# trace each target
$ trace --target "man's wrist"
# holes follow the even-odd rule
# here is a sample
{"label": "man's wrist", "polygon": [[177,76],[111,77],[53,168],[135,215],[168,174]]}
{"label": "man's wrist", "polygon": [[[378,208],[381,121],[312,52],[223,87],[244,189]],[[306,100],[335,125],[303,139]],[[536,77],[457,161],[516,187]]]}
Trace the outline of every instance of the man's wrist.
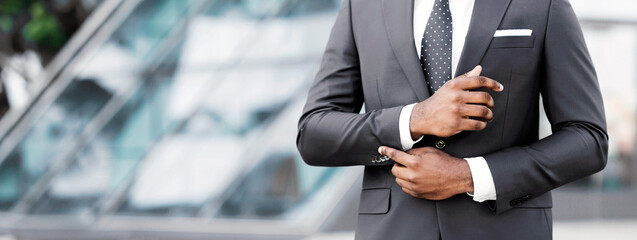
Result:
{"label": "man's wrist", "polygon": [[473,193],[474,191],[474,186],[473,179],[470,167],[468,162],[463,159],[459,159],[458,174],[458,182],[459,180],[458,189],[458,194],[465,193]]}
{"label": "man's wrist", "polygon": [[421,108],[420,104],[414,104],[414,105],[411,112],[409,120],[409,129],[412,139],[418,139],[428,134],[425,133],[426,129],[418,129],[417,131],[415,124],[417,122],[415,118],[419,116],[420,114],[418,113],[420,106]]}
{"label": "man's wrist", "polygon": [[425,135],[423,134],[417,133],[413,131],[412,132],[410,127],[410,131],[412,140],[417,141],[415,140],[419,139]]}

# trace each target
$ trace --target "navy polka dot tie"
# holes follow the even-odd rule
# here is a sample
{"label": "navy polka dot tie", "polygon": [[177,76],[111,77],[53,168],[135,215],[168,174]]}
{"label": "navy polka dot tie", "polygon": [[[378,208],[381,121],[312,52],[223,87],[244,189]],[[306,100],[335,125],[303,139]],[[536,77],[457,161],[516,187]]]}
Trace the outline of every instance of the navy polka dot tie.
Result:
{"label": "navy polka dot tie", "polygon": [[424,71],[428,88],[431,94],[435,93],[447,81],[451,78],[452,35],[452,18],[449,6],[449,0],[435,0],[433,8],[424,33],[422,38],[421,47],[421,65]]}

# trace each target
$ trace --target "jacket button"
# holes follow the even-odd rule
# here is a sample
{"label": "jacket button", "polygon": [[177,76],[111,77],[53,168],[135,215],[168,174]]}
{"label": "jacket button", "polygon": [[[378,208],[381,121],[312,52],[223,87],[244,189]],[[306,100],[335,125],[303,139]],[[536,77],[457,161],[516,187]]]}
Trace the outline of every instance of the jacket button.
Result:
{"label": "jacket button", "polygon": [[390,160],[392,160],[388,157],[383,155],[375,154],[377,155],[372,155],[371,163],[381,163],[386,162]]}
{"label": "jacket button", "polygon": [[442,149],[446,147],[446,145],[445,141],[441,140],[437,140],[434,145],[436,145],[434,146],[438,149]]}

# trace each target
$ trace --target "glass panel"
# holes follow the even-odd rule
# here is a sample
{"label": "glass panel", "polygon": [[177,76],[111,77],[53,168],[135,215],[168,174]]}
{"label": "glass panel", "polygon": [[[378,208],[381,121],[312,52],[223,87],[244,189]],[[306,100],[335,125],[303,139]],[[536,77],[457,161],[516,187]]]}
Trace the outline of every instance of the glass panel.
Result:
{"label": "glass panel", "polygon": [[[298,80],[306,78],[313,64],[298,64],[287,67],[275,68],[271,66],[254,67],[250,69],[241,68],[223,73],[226,77],[208,90],[206,96],[202,98],[193,114],[171,133],[163,137],[149,152],[142,167],[138,170],[125,202],[118,212],[129,214],[149,214],[153,215],[190,216],[194,215],[203,203],[211,198],[219,197],[231,184],[238,173],[249,163],[260,159],[251,157],[250,151],[264,151],[250,148],[258,138],[263,138],[264,131],[272,127],[272,121],[280,121],[279,116],[289,104],[292,98],[299,94],[304,82]],[[292,131],[287,131],[293,133],[295,124],[291,123]],[[288,139],[295,139],[292,134]]]}
{"label": "glass panel", "polygon": [[[262,128],[297,94],[295,90],[307,84],[307,74],[313,69],[317,59],[311,58],[312,64],[303,63],[271,66],[262,60],[248,68],[235,69],[235,65],[249,56],[243,53],[252,50],[254,43],[247,47],[241,45],[250,42],[261,33],[256,26],[263,20],[261,15],[256,15],[248,1],[211,1],[209,9],[191,17],[176,47],[169,49],[170,53],[154,71],[146,73],[144,77],[136,76],[131,80],[144,79],[142,86],[82,153],[77,155],[69,167],[54,179],[44,195],[31,209],[31,213],[46,214],[84,214],[93,210],[118,189],[129,189],[120,210],[124,213],[132,213],[186,216],[192,216],[207,199],[226,188],[221,183],[222,166],[229,164],[238,169],[242,153],[241,144]],[[282,7],[281,1],[271,1],[267,6]],[[214,157],[237,160],[227,161],[211,161]],[[284,56],[298,58],[307,54],[299,53]],[[217,153],[225,150],[229,155],[222,156]],[[280,9],[272,9],[267,12],[278,13]],[[235,175],[227,174],[228,180]],[[154,52],[165,51],[156,48]],[[122,88],[113,84],[114,89]],[[201,180],[193,181],[196,176]],[[274,56],[269,59],[282,58]]]}
{"label": "glass panel", "polygon": [[[282,12],[282,15],[291,17],[303,15],[331,12],[338,8],[341,4],[341,0],[323,0],[319,1],[294,1],[293,6],[289,11]],[[325,22],[326,25],[330,25],[329,22]]]}
{"label": "glass panel", "polygon": [[322,188],[333,174],[340,169],[334,168],[319,168],[311,167],[304,163],[294,151],[289,153],[274,153],[268,156],[248,173],[243,176],[231,190],[228,198],[222,204],[215,217],[220,218],[263,219],[286,219],[294,209],[305,202]]}
{"label": "glass panel", "polygon": [[199,1],[190,0],[186,1],[163,0],[142,2],[104,44],[77,65],[75,77],[70,85],[66,87],[49,108],[40,113],[36,113],[30,128],[25,136],[13,150],[9,156],[0,166],[0,179],[4,179],[0,184],[0,192],[8,193],[0,198],[0,210],[6,210],[26,192],[48,167],[50,163],[67,148],[75,143],[77,137],[86,125],[115,94],[135,81],[137,73],[142,72],[140,68],[153,59],[154,49],[174,25],[176,20],[184,16],[190,6]]}
{"label": "glass panel", "polygon": [[27,135],[2,164],[0,168],[0,175],[7,180],[0,182],[0,189],[9,193],[0,199],[5,210],[21,197],[38,178],[43,174],[58,151],[74,143],[74,137],[78,135],[84,126],[97,112],[112,95],[98,85],[95,81],[86,80],[72,82],[60,96],[53,106],[46,111],[45,116],[32,127]]}
{"label": "glass panel", "polygon": [[[153,101],[162,95],[153,94],[150,90],[154,82],[148,81],[129,101],[113,120],[111,120],[101,132],[75,159],[69,168],[53,179],[47,192],[36,204],[31,210],[32,213],[49,213],[84,214],[91,211],[96,201],[100,199],[103,194],[111,192],[114,188],[122,183],[136,166],[139,159],[143,157],[152,140],[163,130],[167,127],[161,120],[161,113]],[[125,136],[129,136],[128,141],[120,141]],[[164,79],[159,78],[157,82],[162,83]]]}
{"label": "glass panel", "polygon": [[[294,202],[274,203],[290,206],[300,203],[306,196],[300,193],[301,187],[317,186],[325,181],[312,180],[311,175],[324,176],[322,172],[313,173],[299,164],[294,142],[298,115],[286,113],[305,99],[297,98],[305,93],[320,57],[329,32],[331,22],[338,4],[324,15],[306,16],[292,19],[284,18],[269,19],[261,23],[243,40],[230,39],[229,42],[239,42],[244,54],[238,65],[230,69],[221,69],[216,72],[206,72],[184,71],[219,61],[219,56],[202,56],[202,52],[217,52],[205,49],[211,48],[210,43],[221,41],[203,35],[198,31],[189,32],[197,42],[186,42],[180,59],[182,72],[176,73],[173,99],[169,101],[168,109],[175,109],[174,114],[179,116],[187,115],[179,128],[163,137],[149,152],[139,169],[122,205],[117,211],[123,214],[145,215],[196,216],[203,203],[220,202],[228,191],[235,188],[245,167],[263,161],[275,161],[280,154],[280,148],[268,148],[263,146],[277,142],[271,134],[282,135],[287,162],[277,173],[289,175],[298,194]],[[213,26],[221,28],[228,25],[235,29],[241,25],[234,21],[208,26],[210,20],[202,19],[200,28],[209,29]],[[215,217],[252,217],[253,213],[227,214]],[[283,190],[281,198],[274,198],[267,201],[286,201],[287,193]],[[275,123],[286,121],[288,128],[282,128]],[[258,179],[266,181],[271,172]],[[301,172],[306,173],[304,178],[296,177]],[[192,46],[197,46],[195,51],[188,51]],[[222,206],[214,205],[210,208],[218,209]],[[280,188],[279,182],[272,185]],[[197,64],[184,65],[188,62]]]}

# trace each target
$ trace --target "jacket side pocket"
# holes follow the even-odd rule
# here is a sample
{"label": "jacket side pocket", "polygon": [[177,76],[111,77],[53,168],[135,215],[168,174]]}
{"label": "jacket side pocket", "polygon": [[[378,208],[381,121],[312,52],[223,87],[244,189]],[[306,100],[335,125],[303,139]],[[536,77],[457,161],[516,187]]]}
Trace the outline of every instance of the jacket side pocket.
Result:
{"label": "jacket side pocket", "polygon": [[359,214],[385,214],[389,211],[390,205],[391,188],[374,188],[372,189],[362,189],[361,196],[359,208]]}

